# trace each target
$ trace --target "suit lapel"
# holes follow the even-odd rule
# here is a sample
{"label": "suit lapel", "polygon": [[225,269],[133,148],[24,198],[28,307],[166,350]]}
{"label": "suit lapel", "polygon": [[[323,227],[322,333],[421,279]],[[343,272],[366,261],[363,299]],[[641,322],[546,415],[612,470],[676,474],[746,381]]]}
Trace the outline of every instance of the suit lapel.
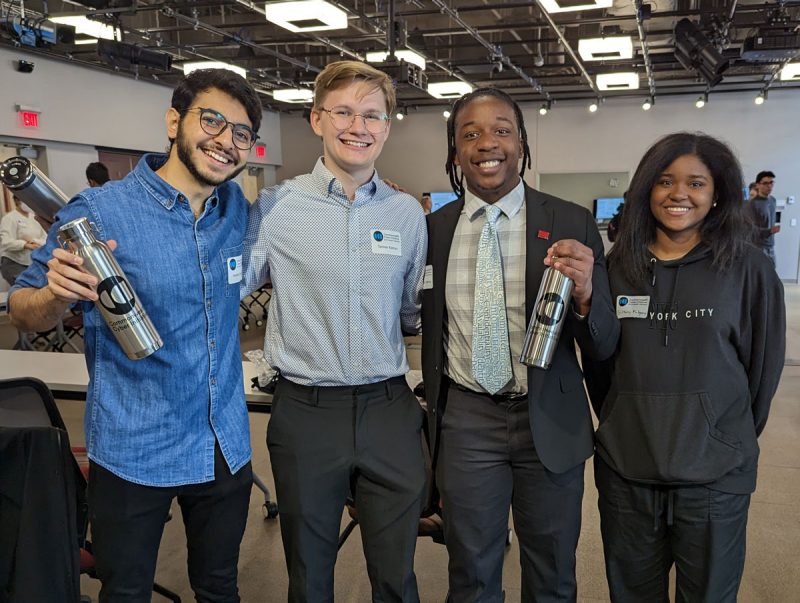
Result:
{"label": "suit lapel", "polygon": [[429,244],[433,245],[432,263],[433,276],[435,319],[437,324],[443,324],[445,312],[445,298],[446,276],[453,237],[460,216],[464,206],[464,196],[439,211],[444,213],[439,226],[429,239]]}

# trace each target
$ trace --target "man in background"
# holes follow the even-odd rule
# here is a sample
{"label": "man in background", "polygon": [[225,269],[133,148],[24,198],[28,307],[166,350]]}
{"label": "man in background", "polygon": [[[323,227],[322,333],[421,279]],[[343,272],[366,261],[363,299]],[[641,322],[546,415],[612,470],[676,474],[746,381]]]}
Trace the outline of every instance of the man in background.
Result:
{"label": "man in background", "polygon": [[770,171],[760,171],[756,178],[756,196],[752,198],[749,205],[754,222],[757,228],[757,238],[756,242],[775,265],[776,260],[774,251],[775,239],[774,235],[780,231],[780,226],[776,224],[776,200],[771,194],[774,185],[775,175]]}
{"label": "man in background", "polygon": [[99,162],[93,162],[88,165],[86,169],[86,175],[87,181],[90,187],[100,187],[110,180],[108,168],[103,163]]}

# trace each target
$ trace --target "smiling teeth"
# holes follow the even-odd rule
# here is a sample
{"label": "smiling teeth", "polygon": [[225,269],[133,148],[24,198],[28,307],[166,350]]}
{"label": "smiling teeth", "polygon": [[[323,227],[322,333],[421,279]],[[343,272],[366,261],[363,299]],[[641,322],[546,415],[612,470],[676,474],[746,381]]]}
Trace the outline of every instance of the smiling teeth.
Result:
{"label": "smiling teeth", "polygon": [[356,147],[363,148],[367,147],[369,145],[365,142],[352,141],[344,140],[343,140],[342,142],[347,145]]}
{"label": "smiling teeth", "polygon": [[218,161],[224,163],[230,163],[229,159],[219,154],[209,150],[204,150],[205,154]]}
{"label": "smiling teeth", "polygon": [[500,162],[497,160],[492,160],[490,161],[486,161],[480,162],[479,161],[478,166],[482,168],[490,168],[498,166]]}
{"label": "smiling teeth", "polygon": [[667,212],[677,214],[682,214],[688,212],[690,208],[684,207],[669,207],[665,208]]}

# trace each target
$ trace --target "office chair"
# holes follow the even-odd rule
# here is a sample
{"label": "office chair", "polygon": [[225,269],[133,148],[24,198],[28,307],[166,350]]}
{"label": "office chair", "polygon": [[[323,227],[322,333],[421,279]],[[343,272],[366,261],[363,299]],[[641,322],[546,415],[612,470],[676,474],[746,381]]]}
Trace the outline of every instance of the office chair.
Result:
{"label": "office chair", "polygon": [[[70,449],[66,427],[55,403],[52,394],[45,384],[37,379],[29,378],[0,380],[0,427],[21,429],[40,428],[48,428],[57,432],[59,437],[65,444],[63,461],[68,468],[67,472],[69,480],[74,486],[74,493],[76,513],[76,564],[81,573],[96,579],[95,562],[91,549],[91,542],[87,539],[88,525],[88,505],[86,495],[89,466],[85,448]],[[176,603],[181,603],[180,596],[154,582],[153,591]],[[76,453],[84,462],[80,466],[76,457]]]}

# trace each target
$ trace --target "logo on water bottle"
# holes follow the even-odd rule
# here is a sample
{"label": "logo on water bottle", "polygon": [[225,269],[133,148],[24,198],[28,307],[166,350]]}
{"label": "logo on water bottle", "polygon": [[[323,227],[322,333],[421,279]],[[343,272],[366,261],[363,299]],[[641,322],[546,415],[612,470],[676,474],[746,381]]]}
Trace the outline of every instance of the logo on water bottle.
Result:
{"label": "logo on water bottle", "polygon": [[120,276],[114,275],[103,280],[97,287],[97,292],[99,297],[98,302],[109,312],[116,315],[124,315],[132,311],[135,307],[135,299],[133,291],[127,281]]}
{"label": "logo on water bottle", "polygon": [[537,305],[536,312],[537,321],[547,326],[552,326],[558,324],[562,319],[564,314],[565,306],[563,298],[557,293],[553,292],[549,292],[544,294]]}

